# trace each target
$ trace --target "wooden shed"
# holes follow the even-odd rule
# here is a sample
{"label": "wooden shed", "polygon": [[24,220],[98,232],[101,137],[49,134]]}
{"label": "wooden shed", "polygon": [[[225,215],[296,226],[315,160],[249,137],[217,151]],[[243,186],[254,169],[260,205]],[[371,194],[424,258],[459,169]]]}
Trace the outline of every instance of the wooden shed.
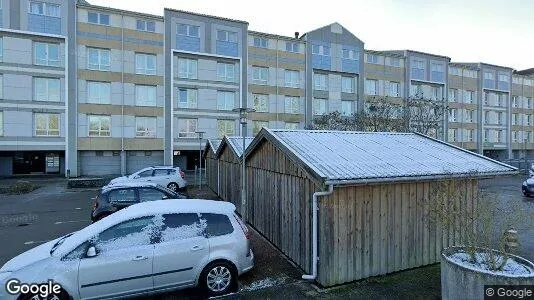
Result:
{"label": "wooden shed", "polygon": [[[221,142],[215,156],[218,162],[219,181],[218,182],[218,196],[223,200],[228,201],[236,205],[237,210],[240,214],[241,208],[241,156],[243,152],[243,138],[236,136],[225,136]],[[248,147],[254,138],[252,137],[245,137],[245,148]]]}
{"label": "wooden shed", "polygon": [[205,161],[204,165],[206,170],[206,183],[209,188],[218,195],[218,182],[219,178],[218,167],[218,162],[215,155],[220,145],[222,140],[218,139],[208,139],[205,146],[203,153],[203,158]]}
{"label": "wooden shed", "polygon": [[479,179],[517,173],[515,168],[468,151],[422,135],[407,133],[379,133],[290,130],[270,130],[264,127],[246,150],[247,166],[247,221],[305,272],[304,278],[313,279],[323,286],[331,286],[360,279],[439,262],[440,250],[463,239],[461,230],[446,230],[434,222],[429,222],[424,206],[418,205],[421,201],[435,201],[432,191],[438,184],[452,180],[459,182],[465,198],[460,202],[467,211],[476,209],[476,195]]}

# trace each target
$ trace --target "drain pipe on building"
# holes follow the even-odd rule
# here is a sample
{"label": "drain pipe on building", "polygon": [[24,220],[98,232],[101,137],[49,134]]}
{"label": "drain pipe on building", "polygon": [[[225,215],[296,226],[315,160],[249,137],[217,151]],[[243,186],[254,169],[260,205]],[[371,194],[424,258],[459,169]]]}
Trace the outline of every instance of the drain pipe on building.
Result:
{"label": "drain pipe on building", "polygon": [[302,279],[309,280],[315,280],[317,276],[317,266],[319,258],[318,257],[318,215],[317,213],[319,208],[318,205],[318,197],[331,195],[333,192],[333,184],[329,184],[328,191],[315,192],[312,197],[312,257],[312,274],[306,274],[302,276]]}

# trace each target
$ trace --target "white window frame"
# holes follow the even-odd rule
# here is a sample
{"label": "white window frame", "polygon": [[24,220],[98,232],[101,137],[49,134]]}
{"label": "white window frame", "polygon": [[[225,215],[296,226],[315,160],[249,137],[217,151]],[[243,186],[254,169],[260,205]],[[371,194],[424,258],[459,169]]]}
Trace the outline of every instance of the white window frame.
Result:
{"label": "white window frame", "polygon": [[[217,42],[218,41],[220,41],[232,43],[238,43],[237,32],[230,31],[226,30],[217,30],[216,35]],[[222,39],[220,39],[220,34],[224,34],[224,38]]]}
{"label": "white window frame", "polygon": [[461,68],[455,67],[449,67],[449,75],[460,76],[461,76],[462,72]]}
{"label": "white window frame", "polygon": [[[88,23],[93,24],[105,26],[110,26],[111,24],[111,15],[106,13],[97,12],[93,11],[88,11],[87,14],[87,21]],[[89,19],[89,14],[90,14],[93,13],[97,15],[97,22],[91,22]],[[108,20],[109,22],[107,24],[102,22],[102,18],[103,14],[104,16],[108,16]]]}
{"label": "white window frame", "polygon": [[198,125],[198,119],[190,118],[179,118],[178,121],[178,138],[195,138],[197,137]]}
{"label": "white window frame", "polygon": [[[157,104],[157,86],[147,85],[135,85],[135,105],[138,106],[144,106],[155,107]],[[153,99],[149,98],[153,97]]]}
{"label": "white window frame", "polygon": [[286,69],[284,72],[284,77],[285,87],[295,88],[299,88],[300,86],[300,71],[296,70],[290,70]]}
{"label": "white window frame", "polygon": [[318,73],[314,73],[313,76],[313,84],[314,90],[328,91],[328,75],[326,74]]}
{"label": "white window frame", "polygon": [[465,90],[464,97],[464,102],[467,103],[474,103],[475,95],[475,91],[467,90]]}
{"label": "white window frame", "polygon": [[231,120],[217,120],[217,133],[219,138],[221,138],[225,135],[231,136],[235,134],[235,121]]}
{"label": "white window frame", "polygon": [[[110,71],[111,67],[111,50],[109,49],[95,48],[91,47],[87,47],[87,69],[89,70],[106,71]],[[91,53],[92,51],[96,51],[97,55],[98,65],[91,65],[91,61],[90,59]],[[108,59],[107,65],[103,59],[103,53],[107,53]]]}
{"label": "white window frame", "polygon": [[256,111],[257,112],[268,112],[269,108],[269,95],[265,94],[261,94],[253,93],[252,96],[252,101],[253,101],[252,105]]}
{"label": "white window frame", "polygon": [[[327,99],[321,98],[313,98],[313,105],[312,109],[313,111],[313,115],[316,116],[324,115],[328,113],[328,108]],[[324,109],[323,111],[323,107],[324,105]]]}
{"label": "white window frame", "polygon": [[449,102],[458,102],[458,91],[460,90],[453,88],[449,88],[448,99],[449,97]]}
{"label": "white window frame", "polygon": [[[177,97],[178,101],[178,108],[197,108],[198,106],[198,91],[197,89],[187,88],[178,88],[178,93]],[[185,91],[186,95],[186,101],[181,101],[183,100],[181,96],[182,95],[182,91]]]}
{"label": "white window frame", "polygon": [[458,120],[457,116],[458,116],[457,112],[458,112],[456,108],[450,108],[449,111],[449,119],[448,117],[449,122],[457,122]]}
{"label": "white window frame", "polygon": [[284,101],[284,112],[288,114],[300,114],[300,97],[290,96],[285,96]]}
{"label": "white window frame", "polygon": [[236,93],[232,91],[217,91],[217,110],[231,110],[235,108],[236,97]]}
{"label": "white window frame", "polygon": [[[111,121],[111,116],[109,115],[87,115],[88,119],[87,127],[88,129],[88,137],[111,137],[111,130],[112,126]],[[98,120],[99,126],[98,130],[91,130],[91,118],[96,118],[94,119]],[[103,124],[102,120],[107,119],[109,124],[109,128],[108,130],[104,130],[102,124],[103,126]],[[96,134],[91,134],[91,131],[93,131],[93,133],[98,133],[95,135]]]}
{"label": "white window frame", "polygon": [[[379,81],[375,79],[366,79],[365,82],[365,94],[370,95],[379,95]],[[374,86],[374,91],[371,91],[371,87]],[[371,93],[372,92],[374,93]]]}
{"label": "white window frame", "polygon": [[[136,125],[136,137],[145,138],[156,138],[157,117],[141,117],[137,116],[135,117]],[[139,130],[140,125],[141,126],[142,126],[144,130]]]}
{"label": "white window frame", "polygon": [[268,39],[263,37],[254,36],[253,39],[253,45],[254,47],[267,49],[268,47]]}
{"label": "white window frame", "polygon": [[[145,20],[141,19],[136,19],[136,29],[137,31],[152,32],[156,32],[156,22],[154,21]],[[153,23],[154,25],[154,30],[150,30],[148,29],[148,25],[149,23]],[[140,30],[139,26],[140,22],[143,24],[144,24]]]}
{"label": "white window frame", "polygon": [[[111,83],[109,82],[87,81],[87,103],[104,104],[110,104],[111,98]],[[90,91],[93,89],[90,87],[97,88],[98,90],[98,95],[92,95]]]}
{"label": "white window frame", "polygon": [[351,49],[342,49],[341,52],[341,56],[343,59],[354,60],[359,60],[359,52],[355,50]]}
{"label": "white window frame", "polygon": [[286,51],[288,52],[295,53],[299,53],[300,51],[300,45],[299,43],[291,42],[286,42]]}
{"label": "white window frame", "polygon": [[0,136],[3,136],[4,134],[4,127],[3,112],[4,111],[0,110]]}
{"label": "white window frame", "polygon": [[[400,82],[390,81],[388,83],[388,96],[393,97],[400,97],[401,95],[400,86]],[[394,91],[393,87],[397,87],[396,88]]]}
{"label": "white window frame", "polygon": [[217,80],[225,82],[236,82],[236,65],[231,63],[227,63],[217,62]]}
{"label": "white window frame", "polygon": [[[61,126],[61,115],[58,113],[34,113],[34,136],[53,137],[58,137],[60,136]],[[37,127],[38,123],[37,119],[41,116],[47,118],[45,119],[46,123],[46,127],[40,129]],[[50,128],[51,121],[51,117],[53,117],[57,118],[57,129],[53,128]],[[44,131],[44,134],[39,132]]]}
{"label": "white window frame", "polygon": [[467,141],[469,142],[473,142],[474,140],[474,129],[468,129],[466,130],[467,134]]}
{"label": "white window frame", "polygon": [[[34,58],[33,61],[34,65],[59,67],[60,63],[60,45],[55,43],[35,42],[33,44],[33,54]],[[37,57],[37,52],[38,54],[37,47],[39,46],[44,46],[45,48],[45,57],[44,59],[40,58]],[[57,55],[57,59],[52,59],[50,56],[50,48],[53,47],[58,48],[56,49]],[[3,48],[3,43],[2,46]]]}
{"label": "white window frame", "polygon": [[[156,75],[157,69],[157,55],[153,54],[143,53],[135,53],[135,64],[136,74],[149,75]],[[152,69],[149,65],[149,59],[153,59],[154,64]]]}
{"label": "white window frame", "polygon": [[253,84],[263,85],[267,85],[269,76],[269,68],[267,67],[257,66],[253,66],[252,69],[252,80]]}
{"label": "white window frame", "polygon": [[457,129],[455,128],[449,128],[448,131],[448,141],[452,142],[456,142],[457,140]]}
{"label": "white window frame", "polygon": [[253,135],[257,135],[261,130],[263,127],[267,127],[269,126],[269,122],[267,121],[253,121],[253,125],[252,132]]}
{"label": "white window frame", "polygon": [[[342,100],[341,103],[341,112],[342,116],[351,116],[354,112],[354,101],[346,100]],[[345,108],[348,103],[349,111],[346,111]]]}
{"label": "white window frame", "polygon": [[[33,92],[33,100],[36,101],[57,102],[61,102],[61,81],[59,78],[37,77],[33,77],[33,84],[34,85]],[[55,94],[51,92],[51,83],[57,84],[57,95],[56,93],[57,98],[50,97]],[[45,89],[42,93],[38,93],[37,89],[39,80],[44,83]],[[44,95],[46,98],[41,98],[37,95]]]}
{"label": "white window frame", "polygon": [[300,123],[296,122],[285,122],[284,127],[287,130],[298,130],[300,125]]}
{"label": "white window frame", "polygon": [[[28,13],[30,14],[37,15],[41,15],[51,17],[60,18],[61,16],[61,5],[56,3],[50,3],[42,1],[28,1]],[[41,4],[43,6],[42,8],[43,12],[41,13],[32,12],[32,5],[33,3],[37,4]],[[57,11],[57,15],[50,14],[49,6],[57,8],[56,13]]]}
{"label": "white window frame", "polygon": [[379,64],[380,59],[379,55],[370,53],[366,53],[366,63],[371,64]]}
{"label": "white window frame", "polygon": [[[190,37],[195,38],[199,38],[200,34],[200,26],[182,23],[178,23],[176,26],[176,29],[177,35]],[[181,26],[185,26],[186,30],[186,33],[180,33],[179,27]],[[197,30],[196,29],[197,34],[192,34],[192,28],[196,28]]]}
{"label": "white window frame", "polygon": [[182,58],[178,58],[178,77],[180,78],[193,79],[197,79],[198,77],[198,60],[194,59]]}
{"label": "white window frame", "polygon": [[476,122],[473,120],[475,120],[474,116],[475,114],[475,110],[467,109],[466,112],[466,122],[468,123],[472,123]]}
{"label": "white window frame", "polygon": [[[341,83],[341,91],[345,93],[349,93],[353,94],[356,93],[356,78],[354,77],[342,76]],[[347,83],[350,82],[350,88],[347,89]]]}
{"label": "white window frame", "polygon": [[[328,46],[312,44],[312,53],[313,55],[330,56],[330,47]],[[317,50],[319,51],[316,51]]]}

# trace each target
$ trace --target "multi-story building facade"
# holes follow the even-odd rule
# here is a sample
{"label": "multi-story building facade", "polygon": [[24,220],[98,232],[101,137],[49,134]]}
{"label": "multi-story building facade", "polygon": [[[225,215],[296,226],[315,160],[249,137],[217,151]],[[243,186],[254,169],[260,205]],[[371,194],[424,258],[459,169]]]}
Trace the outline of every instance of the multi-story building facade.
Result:
{"label": "multi-story building facade", "polygon": [[73,176],[105,174],[125,174],[148,165],[173,164],[188,170],[198,166],[198,154],[206,139],[241,134],[238,108],[253,108],[255,112],[248,114],[247,135],[255,135],[262,127],[294,129],[304,129],[317,116],[337,111],[346,116],[365,109],[378,98],[385,98],[401,107],[409,97],[422,97],[447,103],[448,111],[440,130],[431,134],[461,147],[500,159],[534,157],[534,73],[532,69],[520,71],[484,63],[455,63],[449,57],[410,50],[380,51],[363,48],[365,43],[337,22],[301,35],[283,36],[248,30],[248,22],[170,9],[160,16],[91,5],[85,1],[49,0],[30,0],[18,1],[0,0],[0,175],[36,173],[55,173]]}

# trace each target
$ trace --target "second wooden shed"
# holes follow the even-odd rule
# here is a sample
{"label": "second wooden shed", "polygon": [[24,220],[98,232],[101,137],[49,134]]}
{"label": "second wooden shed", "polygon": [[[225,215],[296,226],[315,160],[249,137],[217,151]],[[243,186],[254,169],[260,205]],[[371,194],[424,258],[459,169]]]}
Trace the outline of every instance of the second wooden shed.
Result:
{"label": "second wooden shed", "polygon": [[206,177],[206,183],[209,188],[218,195],[218,182],[219,178],[218,167],[218,161],[215,155],[220,145],[222,140],[218,139],[209,139],[206,143],[203,153],[203,157],[205,161]]}
{"label": "second wooden shed", "polygon": [[439,262],[441,249],[461,240],[462,232],[444,230],[426,219],[427,211],[418,203],[435,201],[432,191],[441,183],[451,180],[457,181],[465,198],[460,200],[464,209],[473,211],[476,207],[478,179],[517,173],[515,168],[468,151],[422,135],[407,133],[373,133],[328,131],[270,130],[264,127],[246,150],[247,163],[247,221],[308,274],[303,278],[314,279],[323,286],[331,286],[368,277]]}

